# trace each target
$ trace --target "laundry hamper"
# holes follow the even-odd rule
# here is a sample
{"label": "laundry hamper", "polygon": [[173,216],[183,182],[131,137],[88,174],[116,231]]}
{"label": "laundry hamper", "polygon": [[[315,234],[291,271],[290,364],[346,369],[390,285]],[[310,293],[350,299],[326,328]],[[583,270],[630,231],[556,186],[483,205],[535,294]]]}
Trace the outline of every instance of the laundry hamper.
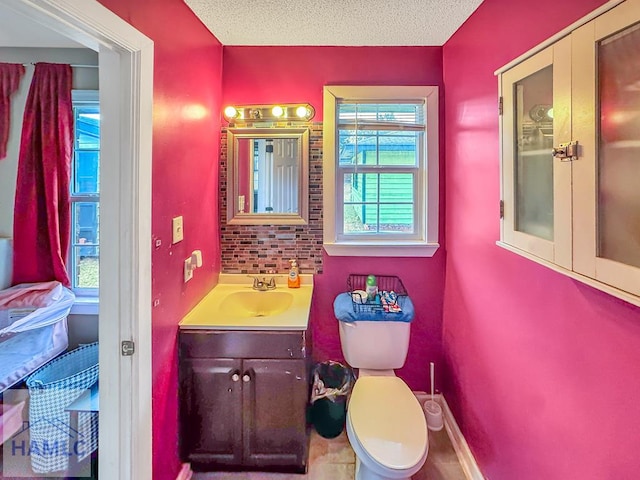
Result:
{"label": "laundry hamper", "polygon": [[98,342],[80,347],[54,359],[34,372],[26,381],[30,396],[29,417],[29,424],[32,468],[35,473],[47,473],[68,470],[70,455],[77,455],[77,461],[82,460],[97,448],[98,436],[98,423],[97,412],[80,412],[78,419],[78,431],[72,431],[70,424],[70,414],[64,409],[85,391],[93,386],[98,379]]}

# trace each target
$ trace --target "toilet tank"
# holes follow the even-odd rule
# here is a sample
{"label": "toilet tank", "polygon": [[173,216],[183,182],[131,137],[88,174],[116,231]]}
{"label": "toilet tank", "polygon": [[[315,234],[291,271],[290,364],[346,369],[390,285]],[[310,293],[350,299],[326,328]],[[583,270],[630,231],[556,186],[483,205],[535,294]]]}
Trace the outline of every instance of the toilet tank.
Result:
{"label": "toilet tank", "polygon": [[339,321],[339,328],[342,350],[346,361],[351,367],[375,370],[387,370],[401,368],[405,362],[409,345],[410,323],[401,321],[359,321],[349,322]]}
{"label": "toilet tank", "polygon": [[12,269],[12,238],[0,237],[0,290],[9,287],[11,283]]}

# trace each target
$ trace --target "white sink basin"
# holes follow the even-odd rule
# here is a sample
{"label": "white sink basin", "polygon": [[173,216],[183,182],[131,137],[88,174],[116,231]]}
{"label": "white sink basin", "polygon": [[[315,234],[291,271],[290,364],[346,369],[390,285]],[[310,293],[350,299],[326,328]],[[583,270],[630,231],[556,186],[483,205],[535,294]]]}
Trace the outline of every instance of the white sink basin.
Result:
{"label": "white sink basin", "polygon": [[181,329],[201,329],[286,330],[303,330],[307,328],[313,287],[313,275],[301,275],[301,287],[293,289],[287,287],[285,274],[276,278],[276,289],[264,291],[257,291],[252,288],[253,278],[243,275],[221,274],[218,285],[211,290],[183,319],[179,324]]}

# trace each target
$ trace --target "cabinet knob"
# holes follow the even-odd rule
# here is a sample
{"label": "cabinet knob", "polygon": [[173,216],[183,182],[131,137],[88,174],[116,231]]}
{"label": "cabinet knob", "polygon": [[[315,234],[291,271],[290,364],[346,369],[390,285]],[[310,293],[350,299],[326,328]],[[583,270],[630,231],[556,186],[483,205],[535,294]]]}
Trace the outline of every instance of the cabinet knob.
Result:
{"label": "cabinet knob", "polygon": [[237,373],[234,373],[231,377],[232,381],[235,382],[239,381],[240,377],[241,376]]}
{"label": "cabinet knob", "polygon": [[242,378],[243,382],[245,382],[245,383],[250,381],[250,375],[245,373]]}

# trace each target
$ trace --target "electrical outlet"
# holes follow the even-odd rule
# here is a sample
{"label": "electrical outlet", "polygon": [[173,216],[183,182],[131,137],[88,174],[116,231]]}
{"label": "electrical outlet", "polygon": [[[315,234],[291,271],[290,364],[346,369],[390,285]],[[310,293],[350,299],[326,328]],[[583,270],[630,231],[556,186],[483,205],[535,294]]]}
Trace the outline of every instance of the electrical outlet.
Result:
{"label": "electrical outlet", "polygon": [[188,282],[189,280],[193,278],[193,273],[192,258],[190,257],[184,261],[184,283]]}
{"label": "electrical outlet", "polygon": [[184,236],[183,227],[183,216],[177,216],[172,219],[172,244],[178,243],[183,240]]}

